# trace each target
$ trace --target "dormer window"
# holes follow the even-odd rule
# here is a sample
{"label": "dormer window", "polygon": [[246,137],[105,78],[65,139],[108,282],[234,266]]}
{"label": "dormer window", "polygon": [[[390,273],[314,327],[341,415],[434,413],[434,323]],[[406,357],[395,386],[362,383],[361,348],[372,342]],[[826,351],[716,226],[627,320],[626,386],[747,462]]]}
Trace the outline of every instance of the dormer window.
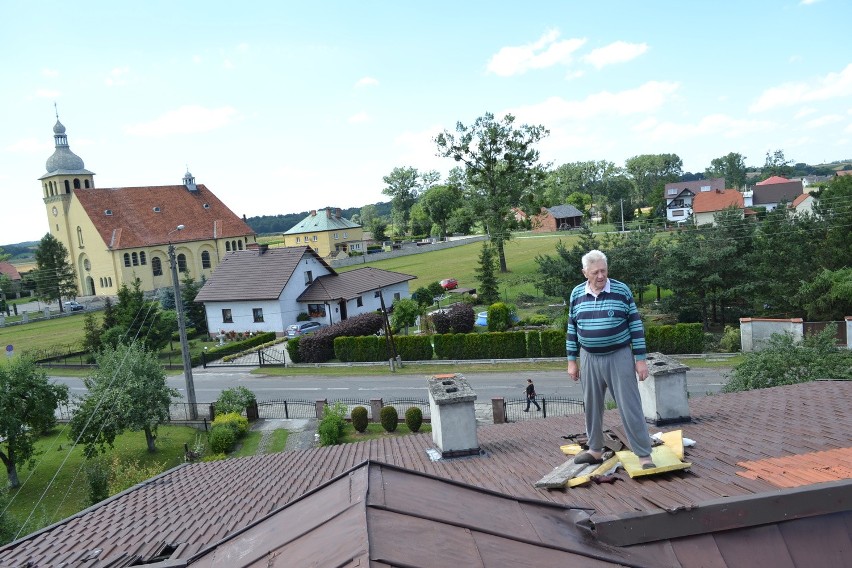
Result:
{"label": "dormer window", "polygon": [[113,214],[112,210],[110,209],[106,209],[104,212],[105,215],[108,216],[112,216]]}
{"label": "dormer window", "polygon": [[203,206],[203,208],[208,209],[210,208],[210,205],[208,203],[204,203]]}
{"label": "dormer window", "polygon": [[156,206],[154,207],[153,208],[153,212],[157,213],[161,212],[161,208]]}

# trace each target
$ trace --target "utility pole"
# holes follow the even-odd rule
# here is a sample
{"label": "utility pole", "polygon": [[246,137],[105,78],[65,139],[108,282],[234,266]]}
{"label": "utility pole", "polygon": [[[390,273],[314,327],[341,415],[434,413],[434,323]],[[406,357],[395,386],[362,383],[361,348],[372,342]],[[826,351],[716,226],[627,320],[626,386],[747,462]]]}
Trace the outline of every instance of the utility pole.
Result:
{"label": "utility pole", "polygon": [[624,222],[623,199],[620,200],[621,218],[621,229],[622,233],[625,229]]}
{"label": "utility pole", "polygon": [[[183,365],[186,387],[187,400],[189,407],[189,411],[190,419],[194,420],[198,419],[196,398],[192,373],[192,367],[186,331],[185,317],[183,304],[180,292],[177,264],[174,245],[169,240],[168,250],[179,326],[179,334],[182,353]],[[184,230],[184,225],[178,225],[176,229],[171,232]]]}

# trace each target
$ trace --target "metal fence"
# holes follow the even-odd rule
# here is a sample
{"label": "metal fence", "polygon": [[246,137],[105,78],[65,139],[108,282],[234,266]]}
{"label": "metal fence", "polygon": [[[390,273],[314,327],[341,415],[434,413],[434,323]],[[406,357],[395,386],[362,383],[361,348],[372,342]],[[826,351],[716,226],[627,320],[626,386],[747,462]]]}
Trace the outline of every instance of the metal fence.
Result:
{"label": "metal fence", "polygon": [[584,412],[584,404],[581,400],[564,397],[538,397],[536,400],[541,408],[541,412],[537,410],[534,404],[530,404],[529,412],[523,412],[527,405],[527,399],[505,399],[505,418],[507,422],[514,422],[542,418],[546,418],[549,416],[565,416],[582,413]]}
{"label": "metal fence", "polygon": [[404,417],[407,410],[412,407],[418,407],[421,411],[423,419],[431,419],[429,401],[422,399],[409,399],[401,398],[399,399],[389,399],[383,402],[383,406],[394,406],[396,409],[399,416]]}

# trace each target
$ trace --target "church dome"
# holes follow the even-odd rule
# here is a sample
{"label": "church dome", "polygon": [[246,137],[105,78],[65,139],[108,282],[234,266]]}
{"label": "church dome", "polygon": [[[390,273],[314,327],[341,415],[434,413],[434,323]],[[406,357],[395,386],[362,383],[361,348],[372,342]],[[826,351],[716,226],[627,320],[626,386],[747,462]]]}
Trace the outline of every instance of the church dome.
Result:
{"label": "church dome", "polygon": [[61,123],[58,119],[56,123],[53,128],[54,134],[63,134],[66,132],[66,128]]}
{"label": "church dome", "polygon": [[84,170],[84,163],[82,159],[71,151],[67,146],[64,147],[57,147],[54,153],[46,162],[46,169],[48,173],[60,170]]}

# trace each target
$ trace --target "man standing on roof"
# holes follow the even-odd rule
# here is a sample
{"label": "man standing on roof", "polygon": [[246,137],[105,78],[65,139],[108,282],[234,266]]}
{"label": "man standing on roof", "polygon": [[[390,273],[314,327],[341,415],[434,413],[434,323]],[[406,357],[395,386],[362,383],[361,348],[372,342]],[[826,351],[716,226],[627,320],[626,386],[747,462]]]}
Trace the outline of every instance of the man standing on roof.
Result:
{"label": "man standing on roof", "polygon": [[582,368],[582,382],[589,450],[575,456],[575,463],[601,463],[604,449],[602,424],[606,389],[610,389],[619,409],[630,447],[646,470],[655,466],[651,458],[651,443],[644,417],[637,381],[644,381],[648,376],[644,328],[629,287],[619,281],[608,278],[607,258],[600,250],[592,250],[582,257],[582,270],[588,281],[576,286],[570,295],[566,342],[569,378],[579,381]]}

